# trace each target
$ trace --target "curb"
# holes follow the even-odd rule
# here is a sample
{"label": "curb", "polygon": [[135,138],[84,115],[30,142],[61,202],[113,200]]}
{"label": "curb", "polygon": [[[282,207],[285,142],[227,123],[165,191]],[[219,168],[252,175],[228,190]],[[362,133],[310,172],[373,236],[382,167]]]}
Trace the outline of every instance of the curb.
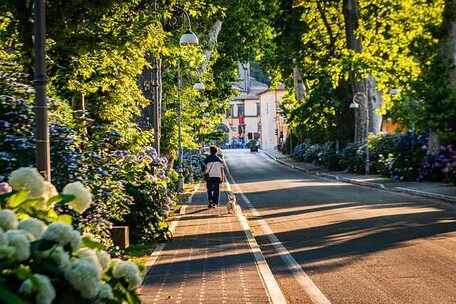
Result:
{"label": "curb", "polygon": [[273,155],[266,151],[261,150],[265,155],[281,164],[293,169],[309,174],[316,175],[324,178],[331,179],[352,184],[362,186],[368,187],[391,192],[400,193],[405,193],[411,195],[428,198],[441,200],[452,203],[456,203],[456,197],[440,194],[428,192],[401,187],[388,188],[383,184],[360,181],[353,179],[336,175],[321,172],[317,171],[317,172],[298,167],[294,165],[290,164],[285,161],[279,159]]}

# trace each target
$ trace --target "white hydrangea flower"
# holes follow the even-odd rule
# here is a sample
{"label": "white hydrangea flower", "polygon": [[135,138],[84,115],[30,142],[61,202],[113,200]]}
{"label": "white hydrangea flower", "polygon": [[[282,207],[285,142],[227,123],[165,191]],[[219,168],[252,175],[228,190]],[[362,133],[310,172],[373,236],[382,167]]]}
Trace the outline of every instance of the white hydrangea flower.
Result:
{"label": "white hydrangea flower", "polygon": [[73,251],[77,251],[80,247],[81,241],[81,236],[79,232],[80,231],[74,230],[70,233],[71,238],[69,243]]}
{"label": "white hydrangea flower", "polygon": [[86,189],[82,183],[78,182],[74,182],[66,185],[63,189],[62,193],[66,195],[74,195],[75,199],[68,203],[69,207],[79,213],[83,213],[87,209],[89,208],[92,201],[92,196],[90,192]]}
{"label": "white hydrangea flower", "polygon": [[42,195],[44,191],[44,179],[37,170],[38,169],[28,167],[24,167],[16,170],[11,173],[9,177],[8,181],[14,190],[19,191],[25,190],[29,192],[30,196],[34,197],[38,197]]}
{"label": "white hydrangea flower", "polygon": [[51,183],[47,181],[45,181],[44,184],[44,189],[42,197],[43,197],[45,202],[46,202],[51,198],[58,195],[59,194],[55,186]]}
{"label": "white hydrangea flower", "polygon": [[62,270],[64,270],[69,266],[70,262],[70,257],[69,253],[64,250],[62,246],[56,246],[48,250],[36,253],[37,256],[41,258],[49,258]]}
{"label": "white hydrangea flower", "polygon": [[35,218],[29,218],[20,222],[19,223],[18,228],[26,231],[33,235],[34,239],[40,239],[46,229],[46,224],[40,220]]}
{"label": "white hydrangea flower", "polygon": [[100,287],[101,273],[93,263],[83,259],[75,259],[71,264],[65,271],[65,276],[66,280],[70,283],[72,287],[80,292],[82,297],[87,299],[91,299],[95,298],[98,294]]}
{"label": "white hydrangea flower", "polygon": [[78,253],[80,258],[88,261],[94,264],[97,268],[99,272],[102,272],[103,268],[100,263],[96,252],[95,250],[87,248],[81,248]]}
{"label": "white hydrangea flower", "polygon": [[1,227],[0,230],[0,246],[7,246],[8,244],[8,239],[3,229]]}
{"label": "white hydrangea flower", "polygon": [[68,224],[64,223],[57,222],[49,225],[47,229],[44,233],[42,237],[42,238],[47,240],[54,241],[63,246],[71,242],[74,237],[73,231],[74,231],[72,226]]}
{"label": "white hydrangea flower", "polygon": [[114,265],[113,272],[113,276],[116,278],[121,278],[123,277],[128,282],[129,286],[130,289],[134,289],[139,288],[142,282],[142,278],[141,278],[138,266],[134,263],[127,261],[121,261],[123,262],[118,262]]}
{"label": "white hydrangea flower", "polygon": [[16,229],[18,225],[18,221],[15,213],[14,212],[14,211],[7,209],[0,211],[0,228],[2,228],[4,230]]}
{"label": "white hydrangea flower", "polygon": [[101,250],[97,250],[96,253],[99,262],[101,266],[104,271],[107,270],[108,267],[111,260],[111,258],[110,254],[105,251]]}
{"label": "white hydrangea flower", "polygon": [[19,261],[23,261],[29,258],[31,253],[30,248],[30,242],[28,238],[28,232],[21,230],[10,230],[6,232],[9,246],[15,248],[15,251],[12,257]]}
{"label": "white hydrangea flower", "polygon": [[29,295],[36,293],[35,300],[37,304],[51,304],[56,297],[56,293],[54,288],[51,282],[47,276],[39,274],[35,274],[30,278],[23,282],[18,292]]}
{"label": "white hydrangea flower", "polygon": [[100,299],[106,299],[113,300],[114,298],[113,292],[111,286],[108,284],[103,282],[100,285],[98,297]]}

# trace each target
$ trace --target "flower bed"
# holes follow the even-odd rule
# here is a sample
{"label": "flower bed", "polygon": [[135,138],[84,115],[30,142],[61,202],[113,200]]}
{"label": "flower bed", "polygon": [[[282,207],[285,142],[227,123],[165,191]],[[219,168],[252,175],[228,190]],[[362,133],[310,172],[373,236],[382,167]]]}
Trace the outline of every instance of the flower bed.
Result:
{"label": "flower bed", "polygon": [[35,168],[21,168],[11,173],[8,182],[0,184],[0,291],[3,300],[9,303],[21,303],[32,302],[41,304],[56,303],[140,303],[139,299],[135,291],[143,282],[137,264],[117,259],[111,259],[110,255],[102,249],[102,245],[96,242],[88,235],[83,235],[71,225],[73,218],[69,214],[70,209],[78,213],[86,212],[92,202],[92,194],[79,182],[67,184],[59,195],[54,186],[44,181]]}
{"label": "flower bed", "polygon": [[[369,139],[369,148],[370,164],[371,173],[391,177],[397,180],[410,181],[423,181],[425,180],[450,182],[456,185],[456,150],[453,145],[441,145],[437,154],[430,154],[427,147],[428,136],[425,134],[418,134],[411,132],[405,134],[383,135],[371,136]],[[313,163],[332,170],[343,170],[361,174],[365,172],[366,148],[366,144],[350,144],[345,147],[339,152],[336,151],[334,145],[330,144],[320,145],[313,145],[301,144],[296,147],[292,156],[298,160]]]}

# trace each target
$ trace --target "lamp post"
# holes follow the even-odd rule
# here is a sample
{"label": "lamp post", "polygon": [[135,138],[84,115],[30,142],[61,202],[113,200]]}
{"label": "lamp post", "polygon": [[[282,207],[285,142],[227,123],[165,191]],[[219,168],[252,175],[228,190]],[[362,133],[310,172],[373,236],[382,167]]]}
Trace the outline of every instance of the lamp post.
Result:
{"label": "lamp post", "polygon": [[47,82],[45,56],[45,29],[46,25],[45,20],[45,0],[34,0],[34,11],[35,43],[34,47],[35,53],[34,76],[35,98],[35,130],[36,152],[36,165],[39,172],[44,176],[45,180],[51,181],[50,153],[49,128],[48,125],[48,109],[46,97],[46,88]]}
{"label": "lamp post", "polygon": [[368,143],[369,129],[369,123],[370,125],[369,116],[369,111],[368,98],[365,93],[361,92],[357,92],[353,97],[352,103],[350,104],[350,108],[355,109],[355,111],[360,108],[360,103],[362,103],[365,107],[366,115],[365,140],[366,148],[365,146],[366,151],[365,166],[365,174],[369,176],[370,170],[370,159]]}
{"label": "lamp post", "polygon": [[[178,192],[183,194],[184,188],[183,163],[183,157],[182,134],[182,104],[181,99],[183,82],[182,77],[182,73],[180,63],[178,60],[177,72],[178,84],[178,171],[179,175],[178,184]],[[195,45],[199,45],[199,40],[197,36],[192,32],[191,28],[191,24],[189,15],[183,9],[182,11],[186,16],[188,23],[188,28],[186,32],[180,37],[179,44],[182,46]]]}

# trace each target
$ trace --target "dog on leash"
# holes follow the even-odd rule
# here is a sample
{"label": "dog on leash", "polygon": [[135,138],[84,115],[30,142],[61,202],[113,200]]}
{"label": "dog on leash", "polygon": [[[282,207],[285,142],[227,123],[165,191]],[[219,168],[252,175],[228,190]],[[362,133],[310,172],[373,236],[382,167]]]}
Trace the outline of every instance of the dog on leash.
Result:
{"label": "dog on leash", "polygon": [[228,214],[236,214],[237,212],[236,203],[236,199],[234,194],[232,193],[228,193],[228,195],[227,210]]}

